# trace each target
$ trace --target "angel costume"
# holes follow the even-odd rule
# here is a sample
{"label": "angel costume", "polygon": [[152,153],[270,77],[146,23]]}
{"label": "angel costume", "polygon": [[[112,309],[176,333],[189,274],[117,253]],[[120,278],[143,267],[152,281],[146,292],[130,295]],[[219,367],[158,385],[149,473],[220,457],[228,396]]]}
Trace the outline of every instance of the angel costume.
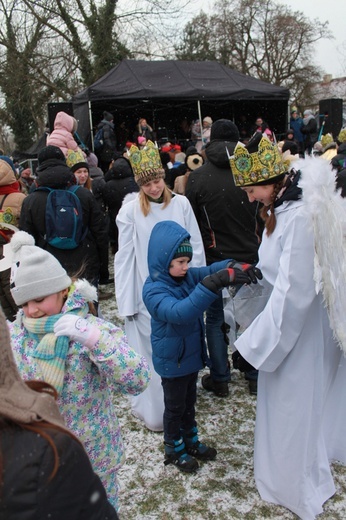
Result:
{"label": "angel costume", "polygon": [[154,225],[159,221],[170,220],[177,222],[189,232],[193,249],[193,257],[190,265],[197,266],[205,265],[205,258],[202,240],[197,222],[189,202],[183,195],[173,195],[171,202],[163,209],[163,203],[150,202],[151,212],[145,217],[140,208],[138,193],[133,199],[129,201],[130,194],[125,198],[116,220],[119,232],[119,249],[115,256],[115,276],[116,298],[120,315],[125,317],[125,329],[129,344],[135,350],[146,358],[152,370],[152,377],[148,387],[140,396],[132,398],[132,413],[144,422],[149,430],[156,431],[163,431],[163,416],[164,406],[161,379],[154,369],[152,362],[152,350],[150,338],[151,329],[150,316],[142,300],[142,290],[144,282],[148,276],[147,253],[149,238]]}
{"label": "angel costume", "polygon": [[[335,177],[328,163],[319,158],[308,158],[293,165],[302,172],[299,184],[304,192],[301,200],[290,200],[289,196],[275,208],[277,222],[274,232],[268,237],[265,231],[259,251],[259,265],[265,278],[273,287],[271,295],[264,309],[234,344],[244,358],[259,370],[254,456],[254,469],[256,485],[262,498],[267,501],[287,507],[304,520],[311,520],[323,511],[322,504],[336,492],[330,467],[330,460],[346,461],[346,417],[344,406],[346,399],[346,362],[343,347],[346,351],[345,318],[339,306],[346,302],[346,256],[342,225],[346,220],[346,202],[335,190]],[[337,331],[336,325],[338,315],[343,319]]]}

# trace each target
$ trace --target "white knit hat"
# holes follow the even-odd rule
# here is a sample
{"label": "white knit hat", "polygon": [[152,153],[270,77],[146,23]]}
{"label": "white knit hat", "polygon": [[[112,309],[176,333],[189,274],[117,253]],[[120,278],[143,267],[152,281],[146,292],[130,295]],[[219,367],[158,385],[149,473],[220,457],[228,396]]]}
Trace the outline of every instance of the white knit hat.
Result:
{"label": "white knit hat", "polygon": [[69,287],[72,283],[70,278],[64,269],[56,258],[48,252],[36,246],[34,239],[31,235],[23,231],[19,231],[13,235],[10,243],[13,251],[13,258],[11,272],[10,290],[15,303],[19,306],[31,300],[44,297],[58,292]]}

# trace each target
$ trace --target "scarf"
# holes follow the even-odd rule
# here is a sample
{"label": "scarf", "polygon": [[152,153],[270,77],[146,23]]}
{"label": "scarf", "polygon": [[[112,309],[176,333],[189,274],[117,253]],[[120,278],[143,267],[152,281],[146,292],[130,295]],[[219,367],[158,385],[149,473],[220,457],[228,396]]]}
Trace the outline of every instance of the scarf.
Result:
{"label": "scarf", "polygon": [[41,393],[31,389],[25,384],[20,375],[14,359],[9,332],[5,316],[0,308],[0,418],[4,417],[12,421],[31,424],[35,422],[47,421],[52,424],[58,425],[62,428],[66,428],[62,417],[59,412],[57,404],[53,396],[45,392]]}
{"label": "scarf", "polygon": [[20,185],[21,184],[17,181],[13,183],[5,186],[0,186],[0,195],[3,195],[12,193],[16,193],[21,192]]}
{"label": "scarf", "polygon": [[[65,313],[61,313],[55,315],[38,318],[28,318],[23,315],[22,322],[29,333],[29,336],[33,337],[38,343],[33,356],[37,361],[42,371],[43,380],[55,387],[59,394],[62,392],[65,369],[65,364],[69,346],[69,336],[61,336],[57,337],[54,333],[54,325]],[[86,304],[84,307],[71,311],[71,314],[76,314],[82,317],[86,316],[88,312],[88,307]]]}
{"label": "scarf", "polygon": [[308,124],[311,119],[314,119],[314,116],[311,114],[307,114],[309,115],[304,116],[303,120],[303,124],[306,125]]}

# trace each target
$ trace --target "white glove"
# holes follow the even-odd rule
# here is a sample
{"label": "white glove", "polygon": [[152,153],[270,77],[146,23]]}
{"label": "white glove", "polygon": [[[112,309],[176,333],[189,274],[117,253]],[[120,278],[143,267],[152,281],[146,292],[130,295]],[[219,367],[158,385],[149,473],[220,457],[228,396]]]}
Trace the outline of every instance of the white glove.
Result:
{"label": "white glove", "polygon": [[54,324],[54,332],[56,336],[68,336],[72,340],[80,343],[90,348],[96,344],[99,338],[101,333],[97,326],[91,324],[85,319],[73,314],[65,314]]}

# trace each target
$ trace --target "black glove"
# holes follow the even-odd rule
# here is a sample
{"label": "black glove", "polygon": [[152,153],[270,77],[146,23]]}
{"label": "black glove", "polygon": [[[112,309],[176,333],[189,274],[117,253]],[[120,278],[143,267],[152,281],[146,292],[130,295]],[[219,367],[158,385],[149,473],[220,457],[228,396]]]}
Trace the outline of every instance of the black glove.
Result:
{"label": "black glove", "polygon": [[244,359],[238,351],[234,351],[232,355],[233,368],[238,370],[241,372],[249,372],[253,370],[256,370],[253,366]]}
{"label": "black glove", "polygon": [[201,282],[202,284],[210,290],[216,293],[221,289],[230,285],[235,285],[240,284],[251,283],[251,280],[247,273],[237,268],[227,268],[218,271],[211,275],[206,276]]}
{"label": "black glove", "polygon": [[211,275],[206,276],[201,282],[205,287],[215,293],[218,293],[219,290],[230,285],[233,282],[230,278],[230,271],[232,271],[232,277],[234,273],[233,269],[222,269]]}
{"label": "black glove", "polygon": [[[246,263],[234,261],[233,261],[228,264],[228,268],[239,269],[245,272],[249,277],[251,281],[251,283],[257,284],[257,279],[262,279],[263,277],[262,272],[254,265]],[[247,283],[249,282],[245,282],[243,283]]]}

